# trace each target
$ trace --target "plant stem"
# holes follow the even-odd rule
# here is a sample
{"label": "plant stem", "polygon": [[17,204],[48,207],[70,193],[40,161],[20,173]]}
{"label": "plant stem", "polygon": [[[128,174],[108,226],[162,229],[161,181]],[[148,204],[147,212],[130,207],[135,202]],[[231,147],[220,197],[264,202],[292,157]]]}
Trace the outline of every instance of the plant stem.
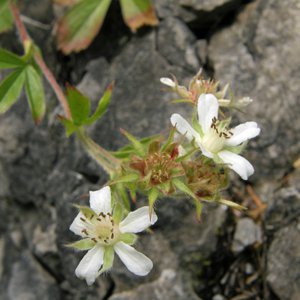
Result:
{"label": "plant stem", "polygon": [[[72,119],[70,109],[66,97],[64,93],[57,82],[53,74],[44,61],[42,57],[39,53],[35,51],[34,55],[34,59],[41,69],[45,77],[55,93],[64,110],[66,118],[70,120]],[[20,13],[17,5],[10,1],[10,6],[15,22],[17,28],[20,34],[20,38],[22,42],[23,46],[26,52],[26,46],[31,40],[21,19]]]}
{"label": "plant stem", "polygon": [[121,165],[119,160],[106,150],[92,140],[86,133],[83,128],[80,128],[76,133],[78,138],[81,142],[85,149],[94,160],[98,162],[98,163],[107,173],[111,175],[117,171],[119,170],[120,166]]}
{"label": "plant stem", "polygon": [[[120,161],[116,158],[110,153],[92,140],[85,132],[83,128],[82,128],[77,131],[77,136],[80,141],[86,150],[89,154],[107,173],[112,174],[117,171],[120,167]],[[34,58],[36,62],[39,66],[48,82],[52,88],[64,110],[66,118],[72,122],[72,117],[69,105],[65,94],[57,82],[53,74],[46,64],[40,53],[38,51],[34,51]],[[27,48],[32,42],[21,19],[20,11],[14,1],[10,0],[10,6],[15,22],[17,28],[20,34],[20,38],[24,49],[26,53]]]}

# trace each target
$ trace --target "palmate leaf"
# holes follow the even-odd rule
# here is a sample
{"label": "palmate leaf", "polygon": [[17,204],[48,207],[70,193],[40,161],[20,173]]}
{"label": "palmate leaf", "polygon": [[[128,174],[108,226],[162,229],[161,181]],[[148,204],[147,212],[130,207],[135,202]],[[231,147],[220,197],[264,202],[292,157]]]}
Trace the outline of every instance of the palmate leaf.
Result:
{"label": "palmate leaf", "polygon": [[26,65],[26,63],[18,56],[6,50],[0,48],[0,69],[8,69],[21,67],[25,67]]}
{"label": "palmate leaf", "polygon": [[27,99],[29,106],[31,111],[32,117],[36,124],[39,124],[43,118],[45,114],[46,108],[45,96],[44,91],[43,84],[41,76],[37,71],[32,65],[28,65],[25,70],[26,74],[25,87]]}
{"label": "palmate leaf", "polygon": [[58,22],[57,37],[58,48],[65,54],[69,54],[72,52],[78,52],[85,49],[90,45],[92,41],[99,31],[103,22],[110,4],[112,0],[82,0],[74,5],[60,21]]}
{"label": "palmate leaf", "polygon": [[120,0],[121,7],[124,20],[125,23],[129,26],[132,31],[132,32],[136,32],[136,30],[140,27],[144,25],[150,25],[154,26],[158,24],[158,20],[156,16],[154,8],[151,2],[151,0]]}
{"label": "palmate leaf", "polygon": [[8,75],[0,84],[0,113],[3,113],[7,111],[17,100],[22,90],[25,79],[25,70],[23,69],[17,69]]}
{"label": "palmate leaf", "polygon": [[12,15],[10,11],[9,5],[9,1],[7,0],[0,0],[0,33],[10,30],[13,26],[13,19]]}

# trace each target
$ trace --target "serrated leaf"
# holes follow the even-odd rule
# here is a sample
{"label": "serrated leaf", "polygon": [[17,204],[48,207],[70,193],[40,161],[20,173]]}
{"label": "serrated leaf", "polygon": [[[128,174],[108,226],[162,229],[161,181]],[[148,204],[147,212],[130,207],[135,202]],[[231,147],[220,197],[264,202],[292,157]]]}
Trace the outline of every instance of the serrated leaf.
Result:
{"label": "serrated leaf", "polygon": [[2,49],[0,49],[0,69],[7,69],[12,68],[25,67],[26,63],[18,56],[6,50]]}
{"label": "serrated leaf", "polygon": [[13,17],[10,10],[9,5],[9,1],[7,0],[0,0],[0,33],[10,30],[13,28]]}
{"label": "serrated leaf", "polygon": [[79,126],[73,125],[75,124],[71,121],[60,115],[58,116],[59,122],[60,120],[63,124],[66,130],[66,133],[67,137],[70,137],[73,133],[77,131],[78,127]]}
{"label": "serrated leaf", "polygon": [[120,0],[123,18],[125,23],[129,26],[132,31],[132,32],[136,32],[136,30],[140,27],[144,25],[149,25],[154,26],[158,24],[158,20],[156,16],[154,8],[151,2],[151,0]]}
{"label": "serrated leaf", "polygon": [[95,246],[95,242],[88,238],[71,243],[65,245],[68,247],[75,248],[75,249],[82,250],[88,250]]}
{"label": "serrated leaf", "polygon": [[18,70],[14,71],[7,76],[0,84],[0,113],[4,113],[5,112],[16,102],[21,92],[25,79],[25,73],[23,69],[16,69]]}
{"label": "serrated leaf", "polygon": [[72,52],[78,52],[87,48],[95,37],[99,31],[103,22],[110,4],[112,0],[82,0],[74,5],[60,21],[59,20],[57,31],[57,37],[58,49],[62,50],[63,54],[69,54]]}
{"label": "serrated leaf", "polygon": [[92,116],[86,120],[85,124],[88,125],[90,125],[101,118],[105,112],[106,112],[111,100],[112,91],[114,84],[115,83],[111,83],[106,90],[104,94],[101,99],[100,99],[96,110]]}
{"label": "serrated leaf", "polygon": [[74,125],[79,126],[83,124],[88,119],[90,111],[90,99],[80,93],[75,87],[69,87],[71,86],[67,87],[67,99],[69,104],[73,122],[74,122]]}
{"label": "serrated leaf", "polygon": [[44,116],[46,110],[46,106],[45,97],[42,79],[41,76],[32,65],[28,65],[25,70],[26,70],[26,74],[25,87],[27,98],[33,118],[36,124],[40,123]]}

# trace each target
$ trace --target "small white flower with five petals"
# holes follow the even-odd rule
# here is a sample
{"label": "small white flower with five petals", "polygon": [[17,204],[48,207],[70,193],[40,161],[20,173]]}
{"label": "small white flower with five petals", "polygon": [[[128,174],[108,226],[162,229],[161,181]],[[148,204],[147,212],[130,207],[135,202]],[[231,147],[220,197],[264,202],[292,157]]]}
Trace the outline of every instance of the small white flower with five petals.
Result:
{"label": "small white flower with five petals", "polygon": [[146,206],[129,213],[125,219],[119,222],[116,214],[115,216],[111,204],[111,191],[109,185],[97,191],[90,192],[90,208],[86,207],[79,207],[80,211],[70,226],[70,230],[84,239],[69,245],[82,250],[88,250],[77,267],[75,271],[76,276],[86,280],[87,284],[91,285],[100,274],[112,267],[115,251],[130,272],[140,276],[145,276],[151,271],[153,264],[151,260],[143,254],[137,251],[131,246],[136,239],[135,233],[141,232],[153,224],[157,221],[157,216],[153,211],[151,216],[149,216],[149,207]]}
{"label": "small white flower with five petals", "polygon": [[211,94],[201,94],[198,100],[198,119],[199,125],[197,128],[193,128],[183,117],[178,114],[173,114],[171,117],[171,123],[176,129],[190,141],[194,140],[200,148],[204,156],[211,158],[218,163],[221,162],[227,164],[233,170],[240,175],[242,179],[246,180],[254,173],[254,169],[250,162],[243,157],[235,153],[239,146],[246,141],[259,135],[260,131],[256,122],[248,122],[241,124],[230,130],[227,128],[228,122],[223,122],[218,120],[218,116],[219,104],[217,98]]}

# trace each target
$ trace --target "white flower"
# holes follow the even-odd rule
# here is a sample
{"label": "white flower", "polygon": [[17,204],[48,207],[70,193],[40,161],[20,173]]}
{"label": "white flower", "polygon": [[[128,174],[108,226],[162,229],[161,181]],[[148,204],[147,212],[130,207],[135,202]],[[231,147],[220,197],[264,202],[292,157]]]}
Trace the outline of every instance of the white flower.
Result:
{"label": "white flower", "polygon": [[153,211],[151,216],[149,216],[149,207],[143,207],[129,213],[125,219],[120,222],[117,212],[113,211],[111,205],[111,191],[109,185],[97,191],[90,192],[90,207],[80,207],[80,212],[76,217],[70,227],[70,230],[84,238],[84,239],[69,245],[82,250],[89,250],[82,259],[75,271],[76,276],[80,278],[85,279],[88,285],[93,284],[97,276],[112,267],[115,252],[130,271],[135,274],[141,276],[145,276],[151,271],[153,264],[150,259],[130,246],[136,239],[135,233],[141,232],[153,224],[157,221],[157,216]]}
{"label": "white flower", "polygon": [[248,122],[241,124],[230,130],[227,128],[229,121],[218,121],[218,114],[219,104],[217,98],[211,94],[201,94],[198,100],[198,119],[199,125],[194,128],[181,116],[178,114],[173,114],[171,117],[171,122],[173,126],[176,126],[176,129],[190,141],[194,140],[200,148],[203,154],[217,162],[221,162],[227,164],[233,170],[240,175],[242,179],[247,180],[249,176],[254,173],[254,169],[250,162],[243,157],[237,154],[240,145],[244,142],[259,135],[260,131],[256,122]]}

